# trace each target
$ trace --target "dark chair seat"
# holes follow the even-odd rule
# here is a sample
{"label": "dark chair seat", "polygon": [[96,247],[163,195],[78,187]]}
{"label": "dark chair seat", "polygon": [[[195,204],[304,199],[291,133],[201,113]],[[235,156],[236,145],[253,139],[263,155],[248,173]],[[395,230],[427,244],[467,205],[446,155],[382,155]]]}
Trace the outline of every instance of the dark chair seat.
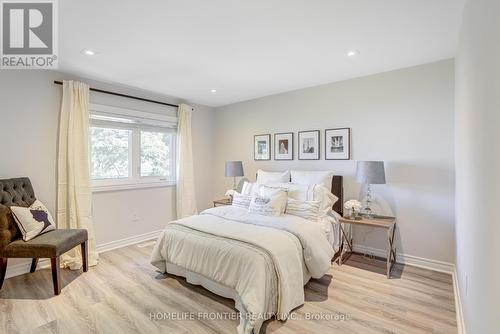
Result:
{"label": "dark chair seat", "polygon": [[18,239],[12,242],[5,247],[2,253],[2,257],[13,258],[54,258],[85,242],[88,238],[87,230],[81,229],[72,229],[68,230],[62,229],[58,229],[42,234],[26,242],[21,239]]}

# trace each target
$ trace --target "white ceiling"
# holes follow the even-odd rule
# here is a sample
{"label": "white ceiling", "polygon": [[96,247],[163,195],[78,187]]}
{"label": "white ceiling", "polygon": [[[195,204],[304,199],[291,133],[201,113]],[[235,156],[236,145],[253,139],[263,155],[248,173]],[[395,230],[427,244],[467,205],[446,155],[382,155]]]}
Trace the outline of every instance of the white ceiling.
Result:
{"label": "white ceiling", "polygon": [[[196,103],[217,106],[291,90],[317,85],[454,57],[464,0],[200,0],[151,0],[147,1],[127,0],[59,0],[60,20],[60,68],[64,71],[105,81],[109,81],[186,99]],[[79,53],[85,47],[99,53],[91,57]],[[346,51],[357,48],[361,53],[355,57],[346,57]],[[217,94],[210,93],[215,87]]]}

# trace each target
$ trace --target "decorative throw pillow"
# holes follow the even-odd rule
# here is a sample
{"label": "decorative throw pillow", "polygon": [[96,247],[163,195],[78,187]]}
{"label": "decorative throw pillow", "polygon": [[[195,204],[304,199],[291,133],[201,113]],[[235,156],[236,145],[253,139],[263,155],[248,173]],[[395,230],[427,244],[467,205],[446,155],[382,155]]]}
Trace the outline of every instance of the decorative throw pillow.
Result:
{"label": "decorative throw pillow", "polygon": [[232,205],[233,206],[242,208],[247,209],[249,208],[252,197],[247,195],[243,195],[237,192],[233,194]]}
{"label": "decorative throw pillow", "polygon": [[273,198],[278,198],[281,204],[280,213],[280,214],[284,214],[284,213],[286,209],[288,194],[288,190],[285,188],[277,187],[262,185],[259,189],[259,195],[263,197]]}
{"label": "decorative throw pillow", "polygon": [[319,221],[319,217],[320,201],[302,201],[291,198],[288,198],[286,212],[288,214],[293,215],[304,218],[308,220],[315,221]]}
{"label": "decorative throw pillow", "polygon": [[263,215],[274,216],[278,216],[282,215],[285,211],[286,206],[287,202],[287,193],[285,190],[278,188],[272,188],[264,186],[260,188],[260,193],[253,195],[250,204],[249,208],[249,212]]}
{"label": "decorative throw pillow", "polygon": [[41,201],[37,200],[29,207],[24,207],[12,206],[10,209],[23,237],[23,241],[28,241],[43,233],[54,230],[55,226],[53,218],[48,210]]}

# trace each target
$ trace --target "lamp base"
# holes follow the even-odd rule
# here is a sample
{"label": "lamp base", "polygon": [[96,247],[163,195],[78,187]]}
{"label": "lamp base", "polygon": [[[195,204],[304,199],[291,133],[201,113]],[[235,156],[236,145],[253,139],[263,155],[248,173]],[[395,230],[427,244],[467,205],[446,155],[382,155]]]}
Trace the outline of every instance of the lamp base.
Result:
{"label": "lamp base", "polygon": [[362,212],[363,212],[362,215],[365,219],[372,219],[373,217],[373,212],[371,208],[372,196],[371,184],[367,184],[366,197],[366,202],[365,207]]}
{"label": "lamp base", "polygon": [[366,219],[373,219],[374,217],[373,213],[370,207],[365,207],[363,210],[363,212],[361,214],[362,217]]}

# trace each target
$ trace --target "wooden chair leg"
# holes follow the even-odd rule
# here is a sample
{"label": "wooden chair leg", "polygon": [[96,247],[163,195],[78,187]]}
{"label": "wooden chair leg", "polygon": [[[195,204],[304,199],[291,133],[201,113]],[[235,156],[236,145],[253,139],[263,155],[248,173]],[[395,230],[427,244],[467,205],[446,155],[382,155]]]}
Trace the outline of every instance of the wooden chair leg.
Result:
{"label": "wooden chair leg", "polygon": [[54,292],[55,295],[59,295],[61,291],[60,270],[60,259],[61,258],[57,257],[55,258],[51,258],[52,276],[53,280]]}
{"label": "wooden chair leg", "polygon": [[8,259],[6,258],[0,258],[0,289],[2,288],[6,272],[7,268],[7,263]]}
{"label": "wooden chair leg", "polygon": [[88,241],[83,242],[81,245],[82,261],[83,267],[83,271],[86,272],[88,271]]}
{"label": "wooden chair leg", "polygon": [[31,266],[30,271],[30,273],[33,273],[37,270],[36,269],[38,262],[39,259],[38,258],[34,258],[33,257]]}

